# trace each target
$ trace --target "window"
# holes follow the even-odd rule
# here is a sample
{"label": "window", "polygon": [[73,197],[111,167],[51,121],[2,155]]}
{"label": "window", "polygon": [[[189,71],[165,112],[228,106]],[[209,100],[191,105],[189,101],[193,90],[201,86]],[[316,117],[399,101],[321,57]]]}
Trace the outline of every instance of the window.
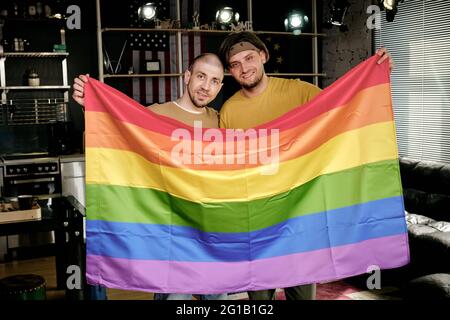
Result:
{"label": "window", "polygon": [[450,11],[450,1],[438,0],[408,0],[399,4],[397,16],[393,22],[387,22],[383,11],[380,30],[374,30],[374,43],[375,49],[383,46],[387,47],[394,60],[394,70],[392,74],[392,92],[394,113],[397,131],[397,137],[400,155],[421,160],[441,161],[450,163],[450,29],[448,25],[448,15]]}

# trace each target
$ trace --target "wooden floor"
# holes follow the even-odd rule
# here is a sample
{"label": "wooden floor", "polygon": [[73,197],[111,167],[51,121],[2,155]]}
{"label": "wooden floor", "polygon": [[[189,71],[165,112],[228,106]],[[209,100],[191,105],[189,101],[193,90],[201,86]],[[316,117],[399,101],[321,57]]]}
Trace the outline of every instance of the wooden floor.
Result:
{"label": "wooden floor", "polygon": [[[9,276],[21,274],[36,274],[42,276],[46,281],[46,292],[48,300],[60,300],[65,299],[65,294],[64,290],[57,290],[56,285],[55,258],[53,257],[45,257],[41,258],[26,260],[21,260],[5,263],[0,263],[0,279]],[[107,289],[107,294],[108,300],[153,300],[153,294],[151,293],[134,291],[127,291],[112,289]]]}

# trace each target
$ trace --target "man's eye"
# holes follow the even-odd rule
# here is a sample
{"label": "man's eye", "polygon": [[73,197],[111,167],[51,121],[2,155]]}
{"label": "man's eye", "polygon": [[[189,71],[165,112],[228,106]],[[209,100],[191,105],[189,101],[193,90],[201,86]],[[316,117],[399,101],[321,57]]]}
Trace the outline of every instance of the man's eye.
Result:
{"label": "man's eye", "polygon": [[198,79],[203,79],[204,77],[204,76],[200,74],[198,75],[197,76]]}
{"label": "man's eye", "polygon": [[238,64],[236,63],[234,63],[229,66],[232,68],[237,68],[238,66]]}
{"label": "man's eye", "polygon": [[253,60],[254,56],[252,55],[247,57],[247,61],[249,61]]}

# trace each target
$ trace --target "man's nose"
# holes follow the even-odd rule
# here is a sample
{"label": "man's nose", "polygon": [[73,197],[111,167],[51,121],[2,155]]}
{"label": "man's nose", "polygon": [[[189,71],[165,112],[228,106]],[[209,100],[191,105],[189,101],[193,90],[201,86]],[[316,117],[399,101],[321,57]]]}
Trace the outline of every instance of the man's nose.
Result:
{"label": "man's nose", "polygon": [[202,84],[202,89],[206,91],[208,91],[210,87],[210,82],[208,81],[204,81]]}
{"label": "man's nose", "polygon": [[241,65],[241,70],[244,74],[245,73],[249,70],[249,65],[246,64],[248,63],[243,62]]}

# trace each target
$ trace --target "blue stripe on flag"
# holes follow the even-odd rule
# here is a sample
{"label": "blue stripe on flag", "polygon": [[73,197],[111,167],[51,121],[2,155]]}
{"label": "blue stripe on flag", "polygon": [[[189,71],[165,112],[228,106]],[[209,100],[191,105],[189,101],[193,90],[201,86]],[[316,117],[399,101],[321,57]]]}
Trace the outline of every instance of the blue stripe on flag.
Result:
{"label": "blue stripe on flag", "polygon": [[[404,213],[402,197],[394,197],[294,218],[280,224],[248,233],[219,233],[203,232],[190,227],[114,222],[87,220],[87,233],[88,237],[87,250],[88,254],[130,259],[161,260],[192,261],[210,262],[215,261],[243,261],[267,258],[316,250],[360,242],[366,240],[406,233]],[[96,246],[97,243],[109,244],[107,246]]]}

